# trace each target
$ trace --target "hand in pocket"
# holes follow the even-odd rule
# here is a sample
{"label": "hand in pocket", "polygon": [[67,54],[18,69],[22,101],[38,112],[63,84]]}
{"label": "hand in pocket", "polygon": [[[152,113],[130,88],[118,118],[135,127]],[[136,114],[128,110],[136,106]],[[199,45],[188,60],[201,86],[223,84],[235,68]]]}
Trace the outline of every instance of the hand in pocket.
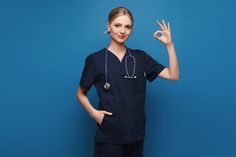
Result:
{"label": "hand in pocket", "polygon": [[101,125],[105,115],[110,115],[111,117],[112,113],[107,111],[101,110],[96,110],[96,111],[93,116],[93,117],[98,124]]}

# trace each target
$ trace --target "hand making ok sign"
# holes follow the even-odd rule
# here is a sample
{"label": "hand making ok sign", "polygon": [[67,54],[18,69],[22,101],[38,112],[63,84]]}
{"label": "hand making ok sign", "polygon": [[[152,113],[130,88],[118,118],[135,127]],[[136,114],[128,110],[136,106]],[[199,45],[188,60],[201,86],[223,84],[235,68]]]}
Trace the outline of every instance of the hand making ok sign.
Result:
{"label": "hand making ok sign", "polygon": [[[166,25],[164,20],[162,18],[162,25],[158,20],[157,23],[161,28],[161,30],[157,30],[153,35],[154,37],[166,45],[166,46],[169,45],[173,44],[172,41],[170,28],[170,24],[168,21],[168,28]],[[162,34],[161,35],[159,38],[158,33]]]}

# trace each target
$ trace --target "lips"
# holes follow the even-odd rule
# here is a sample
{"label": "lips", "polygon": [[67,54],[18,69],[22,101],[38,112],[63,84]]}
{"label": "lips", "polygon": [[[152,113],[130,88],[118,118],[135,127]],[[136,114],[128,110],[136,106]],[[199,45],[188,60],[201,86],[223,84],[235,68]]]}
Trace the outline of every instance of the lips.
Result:
{"label": "lips", "polygon": [[127,36],[122,36],[118,35],[118,37],[121,39],[123,39]]}

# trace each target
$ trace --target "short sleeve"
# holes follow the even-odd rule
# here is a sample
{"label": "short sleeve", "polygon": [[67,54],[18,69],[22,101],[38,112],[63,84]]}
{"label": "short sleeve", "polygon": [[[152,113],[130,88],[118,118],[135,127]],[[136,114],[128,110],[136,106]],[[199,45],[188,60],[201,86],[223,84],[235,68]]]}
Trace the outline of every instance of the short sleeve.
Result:
{"label": "short sleeve", "polygon": [[94,82],[95,76],[95,71],[96,73],[95,66],[95,65],[92,59],[88,56],[85,60],[85,64],[84,67],[80,81],[80,85],[84,90],[88,91],[90,89]]}
{"label": "short sleeve", "polygon": [[144,52],[145,64],[145,69],[146,79],[151,82],[156,79],[159,74],[165,67],[166,66],[164,66],[151,57],[151,56]]}

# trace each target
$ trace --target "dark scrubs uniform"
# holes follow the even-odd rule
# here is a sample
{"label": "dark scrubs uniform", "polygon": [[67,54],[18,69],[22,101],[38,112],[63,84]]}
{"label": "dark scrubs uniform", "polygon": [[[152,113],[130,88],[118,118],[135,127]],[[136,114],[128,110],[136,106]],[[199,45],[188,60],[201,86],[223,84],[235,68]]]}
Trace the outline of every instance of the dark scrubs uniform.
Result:
{"label": "dark scrubs uniform", "polygon": [[[92,85],[95,85],[99,98],[99,110],[103,110],[114,113],[112,116],[105,115],[100,126],[99,124],[95,137],[95,142],[103,143],[118,144],[134,143],[143,140],[145,136],[145,111],[144,107],[146,90],[146,80],[152,82],[165,67],[159,63],[146,53],[142,50],[135,49],[129,49],[131,53],[135,58],[136,65],[135,69],[135,73],[136,79],[126,79],[125,60],[129,53],[127,50],[121,62],[116,55],[109,51],[107,55],[107,77],[108,81],[111,85],[110,89],[107,92],[104,88],[105,78],[105,65],[106,47],[100,50],[91,54],[86,58],[85,63],[80,82],[80,86],[86,91],[90,89]],[[132,75],[134,68],[132,57],[127,57],[127,65],[129,75]]]}

